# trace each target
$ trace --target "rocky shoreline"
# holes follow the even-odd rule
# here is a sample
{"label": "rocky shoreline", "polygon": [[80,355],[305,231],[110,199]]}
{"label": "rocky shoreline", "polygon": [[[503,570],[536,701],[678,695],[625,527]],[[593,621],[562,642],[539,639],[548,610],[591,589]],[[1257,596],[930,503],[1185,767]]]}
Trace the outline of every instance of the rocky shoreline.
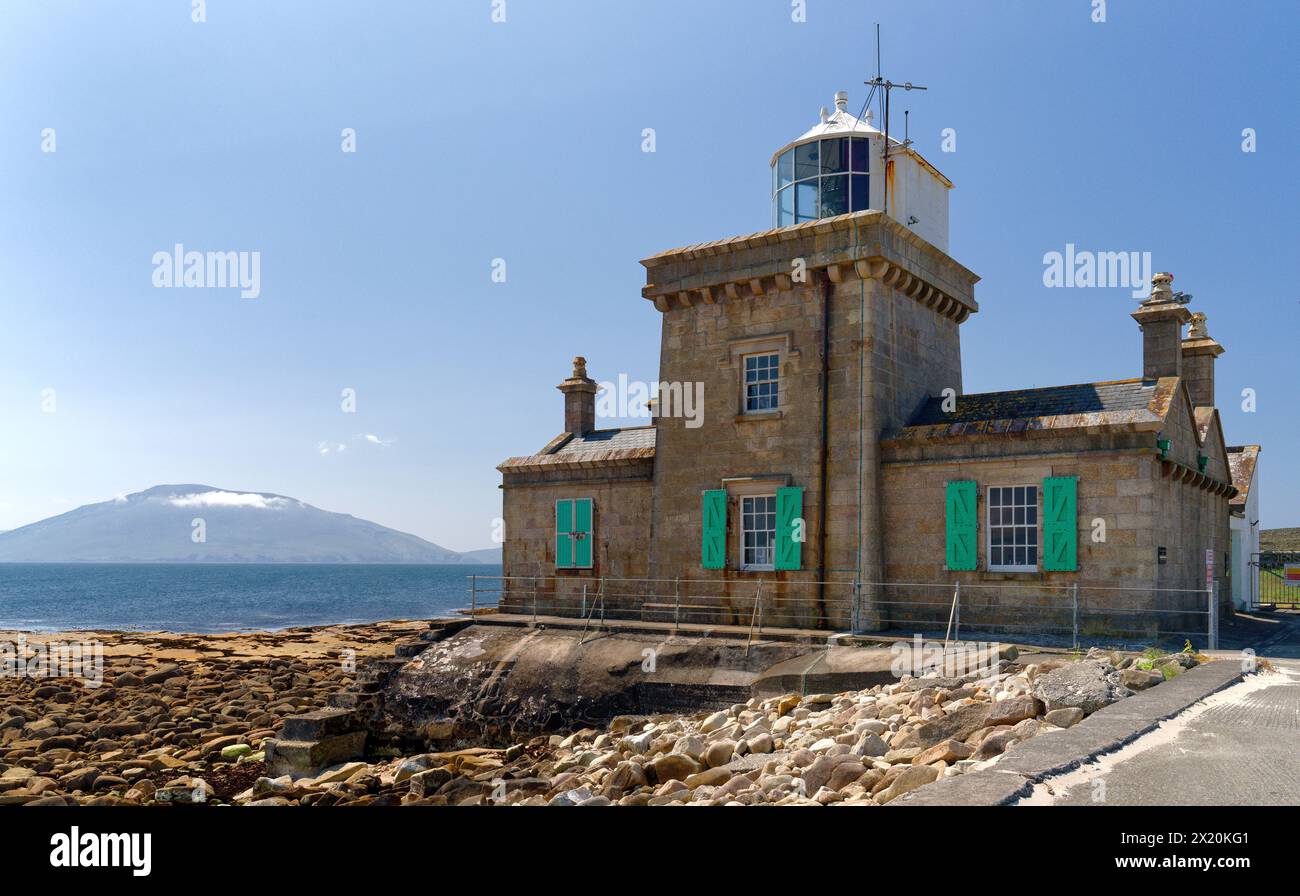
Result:
{"label": "rocky shoreline", "polygon": [[1022,658],[1006,647],[993,667],[960,677],[926,676],[844,693],[756,698],[717,711],[616,717],[603,726],[527,738],[503,747],[473,747],[340,763],[310,777],[268,776],[264,753],[287,718],[325,708],[339,691],[355,683],[358,664],[391,654],[394,642],[427,628],[424,622],[386,623],[229,635],[81,633],[104,643],[104,682],[93,688],[73,679],[0,678],[0,805],[232,804],[243,805],[883,805],[936,780],[988,766],[1019,742],[1069,727],[1103,706],[1161,682],[1198,662],[1190,653],[1143,657],[1091,651],[1086,657],[1047,654]]}

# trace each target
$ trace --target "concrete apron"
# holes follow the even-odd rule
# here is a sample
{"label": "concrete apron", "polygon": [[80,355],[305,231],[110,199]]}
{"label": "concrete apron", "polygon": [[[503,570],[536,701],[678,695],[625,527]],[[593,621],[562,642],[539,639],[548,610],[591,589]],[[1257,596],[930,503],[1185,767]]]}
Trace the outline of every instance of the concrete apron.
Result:
{"label": "concrete apron", "polygon": [[[418,727],[440,718],[455,718],[465,723],[508,721],[516,733],[555,731],[558,719],[572,726],[603,724],[614,716],[711,710],[745,702],[752,697],[854,691],[894,682],[910,667],[916,646],[906,641],[896,647],[853,647],[764,640],[748,645],[736,639],[641,631],[580,631],[567,626],[530,628],[475,624],[430,647],[402,666],[384,688],[385,708],[397,727]],[[973,649],[966,661],[996,664],[998,648]],[[924,647],[917,662],[930,659]]]}
{"label": "concrete apron", "polygon": [[1037,737],[1011,747],[994,766],[940,781],[892,802],[888,805],[1011,805],[1033,793],[1034,785],[1114,751],[1156,729],[1160,723],[1179,714],[1213,694],[1241,681],[1244,675],[1239,662],[1225,660],[1203,664],[1157,686],[1103,708],[1069,729]]}

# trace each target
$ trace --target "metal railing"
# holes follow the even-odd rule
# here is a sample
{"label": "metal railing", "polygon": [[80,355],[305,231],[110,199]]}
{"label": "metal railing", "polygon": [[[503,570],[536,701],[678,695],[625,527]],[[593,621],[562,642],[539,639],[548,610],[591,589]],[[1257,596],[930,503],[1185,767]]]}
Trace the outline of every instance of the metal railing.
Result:
{"label": "metal railing", "polygon": [[1300,552],[1279,552],[1275,551],[1252,554],[1248,566],[1250,574],[1248,583],[1250,590],[1249,607],[1256,608],[1267,606],[1300,606],[1300,585],[1286,579],[1286,568],[1300,566]]}
{"label": "metal railing", "polygon": [[723,627],[746,633],[747,644],[766,632],[819,630],[887,635],[924,632],[955,641],[975,633],[1076,648],[1085,644],[1187,640],[1209,649],[1217,649],[1217,586],[1195,589],[1163,589],[1085,584],[1055,585],[1007,582],[918,583],[768,579],[664,579],[573,576],[493,576],[469,575],[470,613],[489,611],[530,618],[561,617],[584,619],[583,641],[593,626],[620,621],[650,622],[673,632]]}

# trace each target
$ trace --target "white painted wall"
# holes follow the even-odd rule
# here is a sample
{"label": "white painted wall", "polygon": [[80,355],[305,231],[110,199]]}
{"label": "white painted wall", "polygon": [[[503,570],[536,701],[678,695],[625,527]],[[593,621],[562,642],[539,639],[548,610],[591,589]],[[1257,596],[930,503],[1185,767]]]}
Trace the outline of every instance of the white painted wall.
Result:
{"label": "white painted wall", "polygon": [[1260,551],[1259,533],[1260,526],[1251,524],[1259,519],[1259,503],[1260,481],[1259,458],[1257,458],[1254,476],[1249,488],[1244,517],[1230,516],[1233,555],[1232,560],[1232,596],[1234,603],[1240,608],[1245,607],[1250,598],[1254,572],[1249,564],[1253,555]]}
{"label": "white painted wall", "polygon": [[[895,169],[894,190],[890,198],[889,215],[944,252],[949,249],[949,226],[948,187],[925,166],[908,153],[895,147],[891,152],[890,159]],[[883,210],[885,199],[884,160],[880,157],[883,137],[873,137],[871,141],[870,194],[871,208]],[[909,224],[910,216],[918,219],[915,224]]]}

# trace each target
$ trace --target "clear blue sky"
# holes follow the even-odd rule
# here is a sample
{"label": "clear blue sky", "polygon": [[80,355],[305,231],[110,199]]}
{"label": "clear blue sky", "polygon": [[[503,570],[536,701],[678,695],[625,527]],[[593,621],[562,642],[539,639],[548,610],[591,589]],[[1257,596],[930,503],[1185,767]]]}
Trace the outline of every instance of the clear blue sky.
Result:
{"label": "clear blue sky", "polygon": [[[1045,289],[1042,256],[1071,242],[1083,249],[1152,251],[1156,270],[1172,270],[1228,351],[1219,362],[1219,396],[1229,443],[1262,442],[1264,526],[1300,525],[1296,164],[1297,7],[1292,3],[1110,0],[1104,25],[1091,22],[1091,0],[880,3],[807,0],[807,23],[792,23],[789,0],[508,0],[506,24],[493,24],[491,0],[420,2],[207,2],[207,23],[193,24],[188,3],[13,1],[0,15],[0,530],[167,481],[276,492],[416,533],[455,550],[487,546],[500,506],[498,461],[537,449],[562,428],[562,397],[554,390],[574,354],[585,354],[596,379],[657,377],[659,315],[640,296],[642,258],[666,248],[762,230],[771,224],[769,154],[810,127],[837,89],[848,89],[856,113],[874,68],[873,22],[883,24],[885,75],[931,88],[904,100],[918,148],[951,178],[951,254],[978,274],[980,311],[961,331],[968,392],[1138,376],[1141,350],[1128,289]],[[230,290],[153,289],[151,256],[180,242],[192,249],[260,251],[262,295],[249,300]],[[357,389],[358,413],[340,413],[341,389]],[[341,129],[356,128],[358,152],[340,152]],[[1258,412],[1240,412],[1244,387],[1258,390]],[[957,130],[957,152],[940,152],[941,129]],[[491,282],[491,261],[506,258],[508,283]],[[1257,129],[1258,152],[1240,151],[1245,127]],[[640,151],[646,127],[657,130],[657,153]],[[57,152],[40,151],[44,128],[56,129]],[[57,412],[42,412],[42,390],[53,388]]]}

